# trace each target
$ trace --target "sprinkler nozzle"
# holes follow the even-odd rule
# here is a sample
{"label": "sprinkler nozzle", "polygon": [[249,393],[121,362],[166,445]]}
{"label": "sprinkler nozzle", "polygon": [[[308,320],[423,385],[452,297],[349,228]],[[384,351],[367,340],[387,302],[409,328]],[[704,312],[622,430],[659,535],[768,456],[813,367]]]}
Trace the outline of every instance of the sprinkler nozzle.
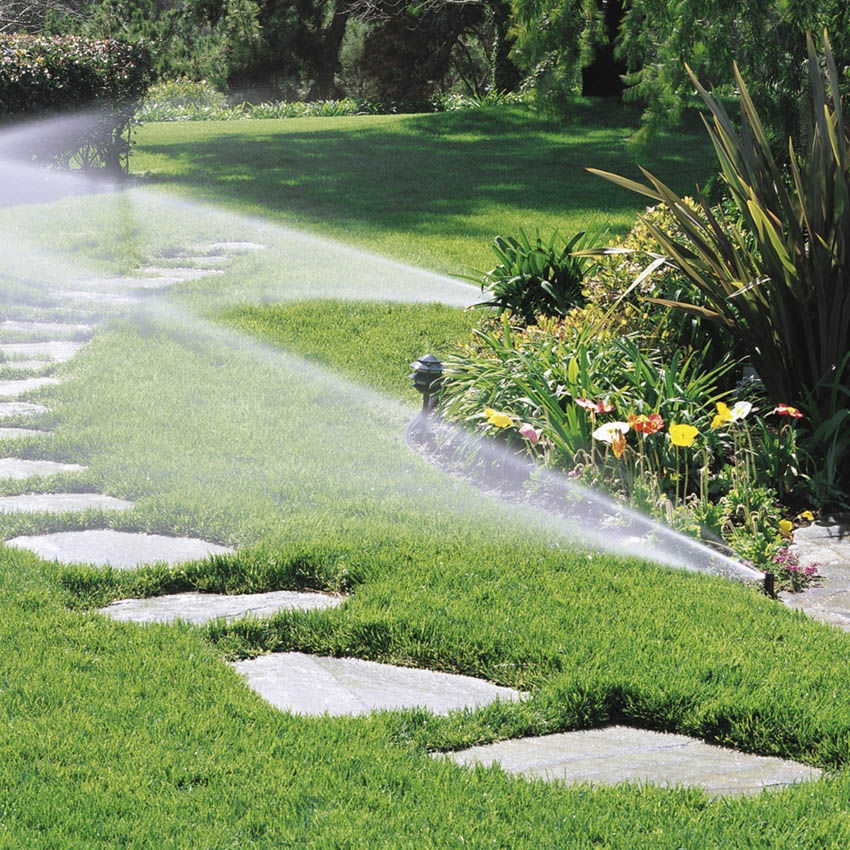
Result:
{"label": "sprinkler nozzle", "polygon": [[764,590],[766,595],[771,598],[776,598],[775,581],[775,576],[773,572],[769,571],[764,572],[763,584]]}
{"label": "sprinkler nozzle", "polygon": [[415,387],[423,396],[423,404],[422,413],[426,416],[432,411],[433,407],[434,396],[439,389],[439,385],[443,372],[443,365],[434,355],[426,354],[409,365],[414,370],[409,376]]}

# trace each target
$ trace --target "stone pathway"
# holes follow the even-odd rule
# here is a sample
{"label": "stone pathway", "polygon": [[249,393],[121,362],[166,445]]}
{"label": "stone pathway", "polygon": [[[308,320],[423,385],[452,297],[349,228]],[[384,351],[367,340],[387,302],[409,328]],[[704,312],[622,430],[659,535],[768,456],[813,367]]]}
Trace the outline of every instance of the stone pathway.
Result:
{"label": "stone pathway", "polygon": [[[576,781],[613,782],[631,780],[669,785],[680,783],[701,785],[712,793],[743,793],[818,776],[818,771],[792,763],[741,754],[687,738],[618,727],[511,741],[440,756],[462,763],[501,764],[504,769],[518,774]],[[519,692],[470,677],[383,664],[352,658],[326,658],[297,653],[279,653],[233,664],[251,688],[276,707],[299,714],[361,715],[375,710],[420,707],[439,714],[486,705],[495,700],[518,700]],[[138,275],[83,281],[49,293],[53,299],[100,305],[96,308],[67,306],[55,314],[56,321],[3,320],[0,331],[36,338],[88,334],[94,330],[90,323],[66,321],[68,316],[92,317],[92,310],[121,312],[172,286],[220,274],[232,255],[263,250],[266,245],[234,241],[192,246],[184,252],[158,258],[160,264],[138,269]],[[151,563],[174,563],[233,553],[233,549],[193,538],[143,534],[102,528],[12,538],[6,545],[31,550],[44,559],[131,569]],[[327,594],[280,592],[232,595],[185,593],[156,598],[119,600],[100,610],[105,617],[142,624],[180,620],[198,625],[213,619],[266,616],[288,609],[329,609],[344,600]],[[133,504],[98,493],[19,494],[0,498],[0,513],[129,510]],[[72,358],[85,343],[54,338],[43,341],[0,343],[0,350],[7,359],[0,368],[33,372]],[[82,471],[85,467],[42,460],[0,459],[0,479],[24,479],[30,476]],[[15,399],[24,393],[59,382],[45,377],[0,381],[0,399]],[[41,404],[0,400],[0,417],[36,416],[48,410]],[[1,427],[0,439],[38,437],[47,432],[17,427]],[[830,536],[811,540],[847,560]],[[850,564],[846,564],[848,582],[823,599],[850,594]],[[845,606],[850,625],[850,599]]]}
{"label": "stone pathway", "polygon": [[273,654],[235,663],[235,668],[255,691],[275,707],[298,714],[317,715],[359,715],[380,709],[425,708],[436,714],[445,714],[453,710],[480,707],[499,699],[511,701],[521,698],[519,692],[475,678],[416,668],[401,667],[353,658],[320,657],[293,652]]}
{"label": "stone pathway", "polygon": [[[112,566],[118,569],[128,569],[149,563],[176,563],[203,558],[212,554],[233,553],[232,549],[192,538],[139,534],[102,529],[19,537],[6,541],[9,546],[28,549],[47,559]],[[183,282],[221,274],[221,266],[229,262],[226,243],[214,246],[214,255],[196,267],[185,264],[139,269],[139,277],[115,277],[77,282],[73,287],[48,293],[54,298],[99,303],[104,307],[121,309],[140,302],[139,294],[152,293]],[[61,320],[6,319],[0,325],[0,331],[37,338],[33,341],[0,342],[3,368],[33,371],[73,358],[85,343],[78,341],[42,337],[91,335],[95,323],[66,321],[67,307]],[[53,493],[49,494],[23,494],[0,498],[0,513],[43,512],[63,513],[91,510],[130,510],[132,503],[102,494],[84,493]],[[33,476],[84,471],[83,465],[0,457],[0,479],[19,480]],[[0,381],[0,399],[14,399],[27,392],[59,383],[53,376]],[[0,417],[35,416],[47,412],[45,405],[20,401],[0,401]],[[0,439],[11,439],[44,435],[44,431],[4,426],[0,431]],[[247,250],[238,244],[231,252]],[[180,262],[181,257],[171,257],[168,262]],[[194,253],[203,254],[205,249],[197,248]]]}
{"label": "stone pathway", "polygon": [[498,765],[507,772],[531,778],[611,785],[622,782],[652,783],[666,787],[681,785],[700,787],[713,795],[753,794],[765,789],[818,778],[822,771],[806,765],[771,757],[756,756],[706,743],[689,737],[622,726],[611,726],[605,728],[504,741],[456,752],[433,755],[450,759],[460,765]]}
{"label": "stone pathway", "polygon": [[795,530],[791,551],[797,555],[801,566],[813,563],[819,563],[818,571],[821,577],[820,586],[813,586],[801,593],[781,593],[780,598],[788,607],[799,610],[816,619],[850,632],[850,515],[826,518],[809,526]]}

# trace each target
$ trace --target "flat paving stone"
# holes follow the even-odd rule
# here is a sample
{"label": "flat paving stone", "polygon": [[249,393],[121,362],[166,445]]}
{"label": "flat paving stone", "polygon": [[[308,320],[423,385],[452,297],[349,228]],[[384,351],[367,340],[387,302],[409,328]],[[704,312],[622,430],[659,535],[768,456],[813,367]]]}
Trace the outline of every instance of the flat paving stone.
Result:
{"label": "flat paving stone", "polygon": [[91,325],[73,323],[57,322],[25,321],[5,320],[0,325],[0,330],[21,333],[42,334],[65,333],[70,334],[75,333],[92,332]]}
{"label": "flat paving stone", "polygon": [[452,710],[482,706],[497,700],[513,701],[520,698],[520,692],[471,677],[384,664],[353,658],[320,657],[299,653],[276,653],[233,664],[234,668],[246,678],[248,685],[275,707],[297,714],[316,715],[361,715],[376,710],[421,707],[438,714],[445,714]]}
{"label": "flat paving stone", "polygon": [[114,305],[131,305],[140,303],[140,298],[127,294],[120,294],[108,292],[101,292],[90,290],[53,290],[50,294],[54,297],[70,300],[84,301]]}
{"label": "flat paving stone", "polygon": [[28,402],[12,401],[0,402],[0,417],[17,415],[22,416],[31,416],[41,414],[47,412],[47,408],[42,405]]}
{"label": "flat paving stone", "polygon": [[6,427],[0,427],[0,439],[19,439],[27,437],[47,436],[49,432],[33,429]]}
{"label": "flat paving stone", "polygon": [[[219,270],[230,261],[230,258],[221,255],[215,256],[196,256],[162,257],[158,259],[163,262],[173,262],[176,268],[178,263],[197,269],[201,268]],[[169,271],[173,266],[166,266],[164,270]]]}
{"label": "flat paving stone", "polygon": [[41,476],[84,471],[87,467],[69,463],[61,463],[45,460],[28,460],[16,458],[0,458],[0,479],[24,479],[36,475]]}
{"label": "flat paving stone", "polygon": [[233,549],[198,539],[106,530],[86,530],[34,536],[21,536],[7,541],[7,545],[30,550],[43,559],[103,566],[109,565],[117,569],[130,569],[146,564],[160,563],[177,564],[187,561],[203,559],[212,554],[233,554]]}
{"label": "flat paving stone", "polygon": [[0,367],[5,368],[9,368],[24,371],[41,371],[52,365],[55,361],[40,359],[15,359],[11,360],[0,361]]}
{"label": "flat paving stone", "polygon": [[236,253],[244,253],[267,249],[266,245],[248,241],[222,241],[196,246],[196,250],[200,253],[207,254]]}
{"label": "flat paving stone", "polygon": [[118,600],[101,609],[99,613],[117,620],[141,623],[160,622],[170,622],[178,619],[196,624],[200,624],[219,618],[230,620],[252,616],[270,616],[282,610],[312,610],[332,608],[340,604],[344,599],[319,593],[284,591],[276,591],[267,593],[230,595],[190,592],[150,598]]}
{"label": "flat paving stone", "polygon": [[706,743],[690,737],[620,726],[509,740],[450,753],[434,753],[435,757],[447,758],[461,765],[498,765],[507,772],[531,778],[610,785],[626,781],[659,785],[664,787],[683,786],[701,787],[713,795],[741,795],[818,778],[822,771],[806,765],[777,758],[752,755]]}
{"label": "flat paving stone", "polygon": [[189,281],[211,276],[219,275],[223,273],[220,269],[208,268],[197,268],[179,267],[176,266],[172,267],[151,267],[140,269],[141,273],[150,277],[167,278],[174,279],[178,281]]}
{"label": "flat paving stone", "polygon": [[64,341],[50,341],[48,342],[22,343],[12,343],[0,344],[0,349],[7,357],[16,355],[22,357],[46,357],[54,361],[65,361],[71,359],[84,344],[80,342]]}
{"label": "flat paving stone", "polygon": [[183,278],[176,275],[152,275],[141,277],[134,277],[130,276],[88,280],[80,283],[84,292],[101,293],[124,294],[135,289],[163,289],[182,282]]}
{"label": "flat paving stone", "polygon": [[26,392],[46,386],[53,385],[60,383],[59,379],[48,377],[36,377],[17,380],[4,381],[0,381],[0,398],[8,399],[18,397]]}
{"label": "flat paving stone", "polygon": [[55,494],[28,494],[6,497],[0,497],[0,513],[58,512],[80,512],[91,509],[112,510],[126,510],[132,508],[132,502],[96,493],[57,493]]}

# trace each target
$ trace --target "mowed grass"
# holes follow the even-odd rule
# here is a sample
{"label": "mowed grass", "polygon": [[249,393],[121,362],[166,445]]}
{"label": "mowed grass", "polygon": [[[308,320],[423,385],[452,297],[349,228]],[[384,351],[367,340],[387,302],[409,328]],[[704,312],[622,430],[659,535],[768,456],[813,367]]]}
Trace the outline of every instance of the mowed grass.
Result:
{"label": "mowed grass", "polygon": [[[830,768],[846,764],[850,682],[846,635],[793,614],[739,585],[583,551],[521,513],[489,501],[426,466],[392,438],[410,407],[376,409],[376,400],[314,370],[295,376],[286,357],[269,357],[264,349],[223,356],[225,336],[202,328],[177,340],[169,329],[116,326],[65,367],[67,382],[49,393],[59,445],[90,462],[91,476],[105,490],[137,498],[135,511],[88,524],[203,535],[242,546],[237,557],[133,573],[43,563],[9,549],[3,553],[2,758],[4,821],[12,845],[53,847],[166,846],[422,846],[587,847],[729,847],[745,832],[750,847],[840,847],[846,840],[847,775],[753,800],[711,802],[698,792],[629,787],[600,791],[529,783],[492,770],[467,771],[431,760],[430,751],[501,738],[622,722],[695,734],[752,751],[789,755]],[[285,649],[357,656],[476,675],[530,691],[529,701],[438,718],[414,710],[358,719],[308,719],[283,716],[249,693],[219,658]],[[193,588],[231,591],[300,586],[349,590],[349,600],[335,612],[285,614],[266,620],[201,629],[113,624],[78,607],[118,596]],[[4,536],[65,525],[44,515],[3,519]]]}
{"label": "mowed grass", "polygon": [[[41,561],[27,553],[0,546],[0,847],[374,847],[845,848],[850,840],[847,801],[850,790],[850,668],[847,635],[791,613],[748,587],[584,550],[536,513],[497,503],[412,456],[401,436],[418,403],[406,380],[409,359],[466,331],[471,314],[438,306],[328,300],[304,303],[308,283],[320,275],[325,299],[335,278],[364,294],[390,267],[262,226],[262,238],[276,247],[238,261],[220,278],[183,284],[125,320],[105,326],[75,359],[52,370],[64,383],[30,396],[49,405],[50,439],[0,443],[5,454],[86,462],[88,471],[60,479],[61,490],[92,489],[136,500],[128,514],[0,515],[2,538],[74,527],[106,527],[202,537],[239,547],[236,556],[126,572]],[[431,752],[497,739],[622,722],[696,735],[757,753],[789,756],[835,771],[819,782],[743,800],[709,800],[700,791],[631,786],[597,789],[530,782],[490,769],[466,770],[432,759]],[[528,691],[528,700],[437,718],[416,710],[353,718],[302,718],[275,711],[248,690],[222,660],[284,649],[355,656],[474,675]],[[156,261],[155,253],[194,240],[253,235],[250,223],[126,194],[115,209],[99,197],[1,217],[4,235],[30,228],[46,245],[103,269]],[[305,587],[350,594],[340,609],[201,628],[115,624],[91,611],[113,598],[190,589],[235,592]],[[31,291],[23,258],[8,282],[9,291]],[[55,481],[8,482],[4,493],[47,490]],[[411,275],[406,294],[428,285]]]}
{"label": "mowed grass", "polygon": [[439,114],[229,122],[187,122],[148,124],[139,129],[131,167],[145,185],[159,186],[197,199],[208,200],[370,249],[402,261],[452,274],[470,266],[488,269],[494,264],[489,247],[495,235],[558,229],[569,235],[580,230],[627,232],[645,200],[585,172],[591,166],[639,178],[638,162],[656,172],[676,190],[692,193],[696,182],[704,183],[715,169],[713,153],[702,125],[694,119],[677,131],[660,134],[651,150],[634,155],[627,142],[639,125],[639,111],[610,103],[577,102],[571,115],[563,122],[548,121],[524,107],[487,108]]}

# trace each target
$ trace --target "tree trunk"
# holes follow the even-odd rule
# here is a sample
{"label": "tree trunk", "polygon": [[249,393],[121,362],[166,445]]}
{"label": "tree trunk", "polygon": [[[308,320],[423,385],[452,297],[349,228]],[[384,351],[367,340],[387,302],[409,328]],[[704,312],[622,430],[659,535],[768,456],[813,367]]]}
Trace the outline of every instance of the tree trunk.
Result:
{"label": "tree trunk", "polygon": [[323,32],[321,49],[316,59],[315,70],[316,76],[308,95],[308,100],[317,100],[336,99],[344,94],[336,84],[335,77],[339,62],[340,51],[350,13],[343,0],[337,6],[330,24]]}

